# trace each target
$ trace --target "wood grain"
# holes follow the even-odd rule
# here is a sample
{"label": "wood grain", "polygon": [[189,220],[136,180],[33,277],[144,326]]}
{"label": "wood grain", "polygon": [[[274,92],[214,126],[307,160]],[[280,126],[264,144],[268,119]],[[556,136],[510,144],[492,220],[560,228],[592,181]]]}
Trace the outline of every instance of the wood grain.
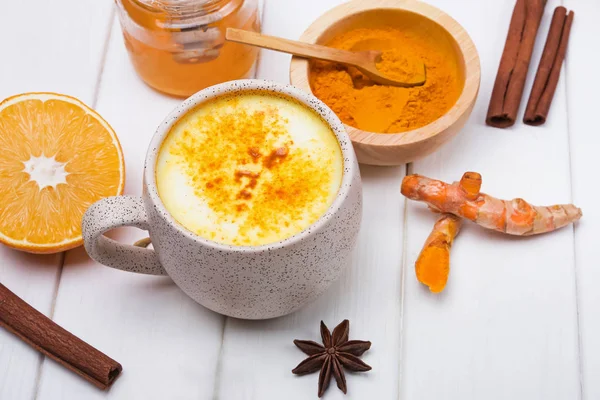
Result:
{"label": "wood grain", "polygon": [[[89,105],[93,105],[95,87],[101,66],[102,52],[112,8],[111,2],[90,0],[58,0],[50,2],[43,0],[2,2],[0,33],[2,48],[0,67],[0,100],[9,96],[28,91],[53,91],[77,97]],[[0,245],[0,282],[11,288],[15,293],[45,315],[51,315],[54,296],[59,277],[59,268],[62,263],[62,255],[30,255]],[[17,338],[0,329],[0,399],[32,399],[35,395],[36,383],[42,356]]]}
{"label": "wood grain", "polygon": [[[360,71],[370,79],[378,84],[405,87],[411,87],[424,85],[425,80],[425,76],[424,72],[420,76],[416,76],[411,82],[404,82],[388,78],[378,70],[376,64],[380,59],[381,55],[381,51],[352,51],[337,49],[320,45],[291,40],[287,39],[239,29],[228,28],[226,32],[226,39],[229,41],[250,45],[291,54],[298,57],[335,62],[340,64],[354,67]],[[424,70],[424,66],[422,63],[420,67]]]}
{"label": "wood grain", "polygon": [[[479,57],[471,39],[463,27],[448,15],[424,2],[413,0],[360,0],[342,4],[324,14],[312,23],[299,39],[308,43],[321,43],[341,32],[363,26],[384,26],[393,20],[396,24],[404,18],[412,18],[417,15],[434,22],[443,28],[455,40],[456,50],[463,60],[460,71],[465,77],[463,92],[455,104],[445,115],[428,125],[417,129],[397,134],[383,134],[368,132],[346,125],[346,129],[351,137],[359,162],[364,164],[379,165],[401,165],[430,154],[459,133],[469,117],[479,90],[480,78]],[[309,64],[305,59],[293,58],[290,67],[290,78],[293,85],[310,92],[309,75]]]}
{"label": "wood grain", "polygon": [[360,65],[366,62],[374,63],[374,58],[365,58],[362,54],[318,45],[301,42],[239,29],[227,28],[226,39],[233,42],[251,45],[271,50],[278,51],[302,57],[329,61],[341,63],[347,65]]}

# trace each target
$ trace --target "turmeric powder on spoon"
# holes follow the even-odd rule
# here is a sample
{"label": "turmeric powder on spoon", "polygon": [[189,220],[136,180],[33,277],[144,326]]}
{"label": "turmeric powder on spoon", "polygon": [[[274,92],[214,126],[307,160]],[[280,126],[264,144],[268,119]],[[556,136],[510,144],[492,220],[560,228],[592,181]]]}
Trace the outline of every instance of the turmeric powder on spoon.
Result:
{"label": "turmeric powder on spoon", "polygon": [[401,29],[389,27],[379,28],[361,28],[352,30],[335,37],[325,45],[337,48],[354,51],[377,50],[382,52],[381,61],[376,65],[380,71],[394,78],[408,77],[413,72],[413,66],[425,63],[427,74],[426,82],[423,86],[407,88],[379,85],[374,83],[354,68],[328,62],[318,61],[311,62],[310,81],[313,93],[333,110],[345,124],[370,132],[383,133],[397,133],[419,128],[432,122],[444,115],[456,102],[462,91],[464,79],[461,75],[458,58],[452,46],[451,38],[444,37],[443,32],[433,32],[417,25]]}

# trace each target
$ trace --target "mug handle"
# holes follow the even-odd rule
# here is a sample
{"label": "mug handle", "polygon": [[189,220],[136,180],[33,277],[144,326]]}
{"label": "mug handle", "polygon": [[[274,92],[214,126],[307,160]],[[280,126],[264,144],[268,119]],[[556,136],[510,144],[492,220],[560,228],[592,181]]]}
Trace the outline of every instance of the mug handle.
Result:
{"label": "mug handle", "polygon": [[155,251],[151,249],[118,243],[114,240],[106,237],[102,234],[112,229],[125,226],[133,226],[145,230],[149,230],[149,226],[146,211],[141,197],[127,196],[115,196],[102,199],[89,206],[83,217],[82,230],[85,249],[91,258],[104,265],[120,270],[153,275],[168,275],[162,266]]}

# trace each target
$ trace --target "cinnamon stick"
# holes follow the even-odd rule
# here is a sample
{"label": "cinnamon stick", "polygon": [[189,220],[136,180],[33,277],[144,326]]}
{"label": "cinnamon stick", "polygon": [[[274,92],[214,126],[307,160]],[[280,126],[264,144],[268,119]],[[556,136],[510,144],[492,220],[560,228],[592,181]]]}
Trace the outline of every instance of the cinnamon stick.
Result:
{"label": "cinnamon stick", "polygon": [[45,355],[49,357],[91,382],[99,388],[104,390],[109,388],[122,371],[122,366],[117,362],[62,328],[32,307],[0,283],[0,325]]}
{"label": "cinnamon stick", "polygon": [[520,104],[526,78],[537,33],[547,0],[517,0],[512,16],[503,53],[501,59],[492,94],[486,119],[488,125],[500,128],[504,128],[514,125]]}
{"label": "cinnamon stick", "polygon": [[566,8],[560,6],[555,9],[544,49],[529,99],[524,117],[524,123],[537,126],[545,123],[559,79],[560,73],[565,56],[571,28],[574,17],[573,10],[567,14]]}

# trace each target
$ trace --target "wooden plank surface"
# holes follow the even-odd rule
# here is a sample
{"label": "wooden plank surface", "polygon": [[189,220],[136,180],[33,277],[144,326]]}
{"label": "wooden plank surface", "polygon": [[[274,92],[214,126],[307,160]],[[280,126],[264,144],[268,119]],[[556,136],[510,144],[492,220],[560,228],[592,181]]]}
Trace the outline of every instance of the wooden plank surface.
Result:
{"label": "wooden plank surface", "polygon": [[[404,319],[403,365],[401,387],[401,399],[576,399],[580,397],[579,379],[577,315],[573,253],[573,229],[569,227],[546,236],[520,239],[487,232],[468,223],[458,237],[452,250],[451,273],[447,290],[440,295],[432,295],[415,280],[414,262],[436,218],[423,204],[409,202],[406,233],[407,241]],[[569,143],[564,79],[559,83],[550,117],[544,127],[528,127],[521,122],[523,108],[514,127],[502,130],[485,126],[484,121],[514,2],[484,2],[431,0],[432,4],[448,11],[466,28],[479,50],[482,67],[482,83],[479,98],[468,125],[454,140],[435,154],[414,164],[411,171],[451,182],[459,179],[464,171],[479,171],[483,177],[483,191],[502,198],[522,197],[534,204],[545,205],[570,202]],[[544,42],[552,12],[558,1],[549,1],[538,38],[523,102],[524,106]]]}
{"label": "wooden plank surface", "polygon": [[[293,339],[307,339],[319,341],[319,324],[322,319],[332,329],[344,319],[350,319],[350,338],[372,340],[373,346],[362,358],[373,367],[373,371],[365,374],[348,374],[348,395],[344,396],[332,382],[326,398],[333,399],[397,398],[400,357],[401,315],[401,286],[402,236],[404,200],[398,193],[398,187],[404,175],[405,167],[382,168],[361,166],[364,198],[363,211],[363,223],[356,249],[351,264],[341,280],[316,301],[294,314],[271,321],[253,322],[228,319],[225,330],[222,364],[217,395],[219,399],[299,399],[316,398],[318,374],[298,377],[289,372],[306,356],[292,344]],[[264,33],[296,39],[311,22],[326,10],[342,2],[337,0],[313,0],[300,2],[267,1],[264,12]],[[284,82],[289,82],[289,55],[263,50],[258,77]]]}
{"label": "wooden plank surface", "polygon": [[[45,361],[16,339],[0,330],[0,399],[222,399],[303,399],[316,397],[317,374],[297,378],[289,372],[304,356],[292,343],[294,338],[318,340],[318,323],[322,318],[331,328],[346,317],[351,320],[351,338],[372,340],[373,348],[362,357],[375,369],[348,377],[349,395],[344,397],[332,383],[327,399],[560,399],[600,399],[600,319],[596,310],[600,297],[595,287],[600,281],[593,231],[600,223],[593,201],[599,194],[594,178],[599,166],[594,147],[595,92],[600,91],[600,80],[594,70],[598,56],[590,48],[599,31],[600,5],[588,0],[564,0],[577,13],[568,57],[548,121],[544,127],[526,127],[521,122],[507,131],[486,127],[483,122],[514,1],[492,2],[433,0],[428,1],[451,13],[469,32],[481,54],[482,84],[478,102],[466,130],[439,152],[411,166],[409,170],[453,182],[466,170],[482,172],[485,191],[504,198],[520,197],[539,205],[571,201],[571,185],[574,202],[584,209],[584,219],[576,226],[540,238],[512,239],[467,224],[457,239],[452,254],[452,273],[445,294],[432,296],[415,280],[413,264],[436,218],[414,201],[406,205],[397,190],[406,168],[361,167],[364,184],[364,219],[357,249],[346,274],[321,299],[292,315],[271,321],[251,322],[223,318],[191,302],[168,278],[146,277],[105,268],[89,260],[81,248],[67,253],[54,313],[57,322],[124,364],[124,374],[109,393],[101,392],[51,361]],[[118,22],[113,25],[98,98],[94,101],[112,2],[60,0],[36,3],[35,30],[26,30],[16,17],[0,25],[4,40],[3,55],[11,62],[0,62],[0,98],[30,90],[52,90],[70,94],[95,107],[116,129],[126,153],[128,194],[140,194],[142,166],[147,144],[159,122],[179,101],[152,92],[136,77],[125,51]],[[0,246],[0,281],[46,314],[50,314],[61,259],[56,256],[29,256]],[[319,15],[342,0],[267,1],[263,20],[265,33],[295,38]],[[258,73],[262,77],[287,83],[289,55],[263,51]],[[549,1],[537,42],[524,101],[541,51],[553,7],[561,2]],[[25,15],[32,2],[5,3],[2,15]],[[138,230],[117,231],[118,240],[130,242],[144,235]],[[582,339],[578,342],[578,312]]]}
{"label": "wooden plank surface", "polygon": [[401,281],[403,202],[397,195],[397,187],[404,174],[404,168],[380,168],[363,166],[361,170],[364,188],[363,224],[351,265],[338,282],[316,301],[291,315],[272,320],[259,322],[228,319],[225,328],[222,364],[217,395],[219,399],[304,399],[316,397],[318,374],[297,377],[290,372],[306,356],[292,344],[294,338],[320,341],[319,324],[322,319],[331,329],[344,319],[350,319],[350,339],[371,340],[374,346],[361,357],[365,362],[373,367],[373,372],[348,374],[348,395],[344,396],[332,382],[327,399],[367,399],[372,398],[397,399],[400,355],[401,317]]}
{"label": "wooden plank surface", "polygon": [[[40,380],[39,399],[93,399],[97,398],[126,399],[140,398],[147,399],[207,399],[212,397],[216,382],[225,318],[202,307],[186,296],[169,278],[144,276],[110,269],[91,261],[82,248],[68,252],[56,302],[55,321],[122,363],[124,370],[123,375],[108,393],[101,392],[65,369],[51,362],[44,363]],[[129,61],[122,38],[120,25],[115,17],[110,38],[96,109],[113,127],[118,134],[125,156],[127,176],[126,194],[141,194],[143,165],[148,144],[156,128],[164,118],[181,100],[167,97],[152,90],[138,78]],[[133,229],[123,229],[114,234],[119,241],[131,243],[140,238],[146,236],[145,232]]]}
{"label": "wooden plank surface", "polygon": [[[50,2],[44,0],[26,1],[4,1],[1,5],[0,41],[2,45],[2,54],[0,58],[0,99],[27,91],[50,91],[68,94],[77,97],[89,105],[93,105],[96,85],[102,59],[102,52],[112,9],[110,2],[91,0],[58,0]],[[31,255],[0,246],[0,282],[46,315],[50,315],[63,255]],[[42,357],[15,337],[0,328],[0,399],[34,399]]]}
{"label": "wooden plank surface", "polygon": [[[82,248],[68,252],[56,303],[55,321],[122,363],[124,370],[123,375],[108,394],[111,399],[164,399],[168,398],[195,399],[209,398],[212,394],[224,318],[205,309],[190,299],[167,277],[153,277],[119,271],[102,266],[90,260]],[[141,194],[143,164],[148,144],[156,128],[163,119],[180,101],[160,94],[147,87],[136,75],[126,53],[119,23],[114,21],[96,109],[113,126],[119,137],[125,156],[127,177],[126,194]],[[88,399],[105,398],[105,394],[55,363],[47,362],[43,366],[38,399]],[[119,241],[131,243],[147,234],[141,231],[133,229],[117,232],[116,236]]]}
{"label": "wooden plank surface", "polygon": [[[600,283],[599,252],[596,242],[598,230],[600,226],[600,212],[597,201],[600,196],[600,189],[597,182],[600,169],[600,160],[598,156],[597,142],[598,123],[597,98],[600,91],[600,77],[597,67],[600,61],[600,56],[594,49],[598,47],[596,42],[600,36],[600,2],[584,0],[565,0],[564,5],[575,13],[566,62],[561,75],[566,78],[568,103],[572,186],[574,202],[583,209],[584,218],[575,228],[575,256],[579,309],[579,322],[581,334],[581,359],[583,395],[584,400],[592,400],[600,398],[600,325],[600,292],[597,287]],[[556,107],[553,103],[551,113],[557,112]]]}

